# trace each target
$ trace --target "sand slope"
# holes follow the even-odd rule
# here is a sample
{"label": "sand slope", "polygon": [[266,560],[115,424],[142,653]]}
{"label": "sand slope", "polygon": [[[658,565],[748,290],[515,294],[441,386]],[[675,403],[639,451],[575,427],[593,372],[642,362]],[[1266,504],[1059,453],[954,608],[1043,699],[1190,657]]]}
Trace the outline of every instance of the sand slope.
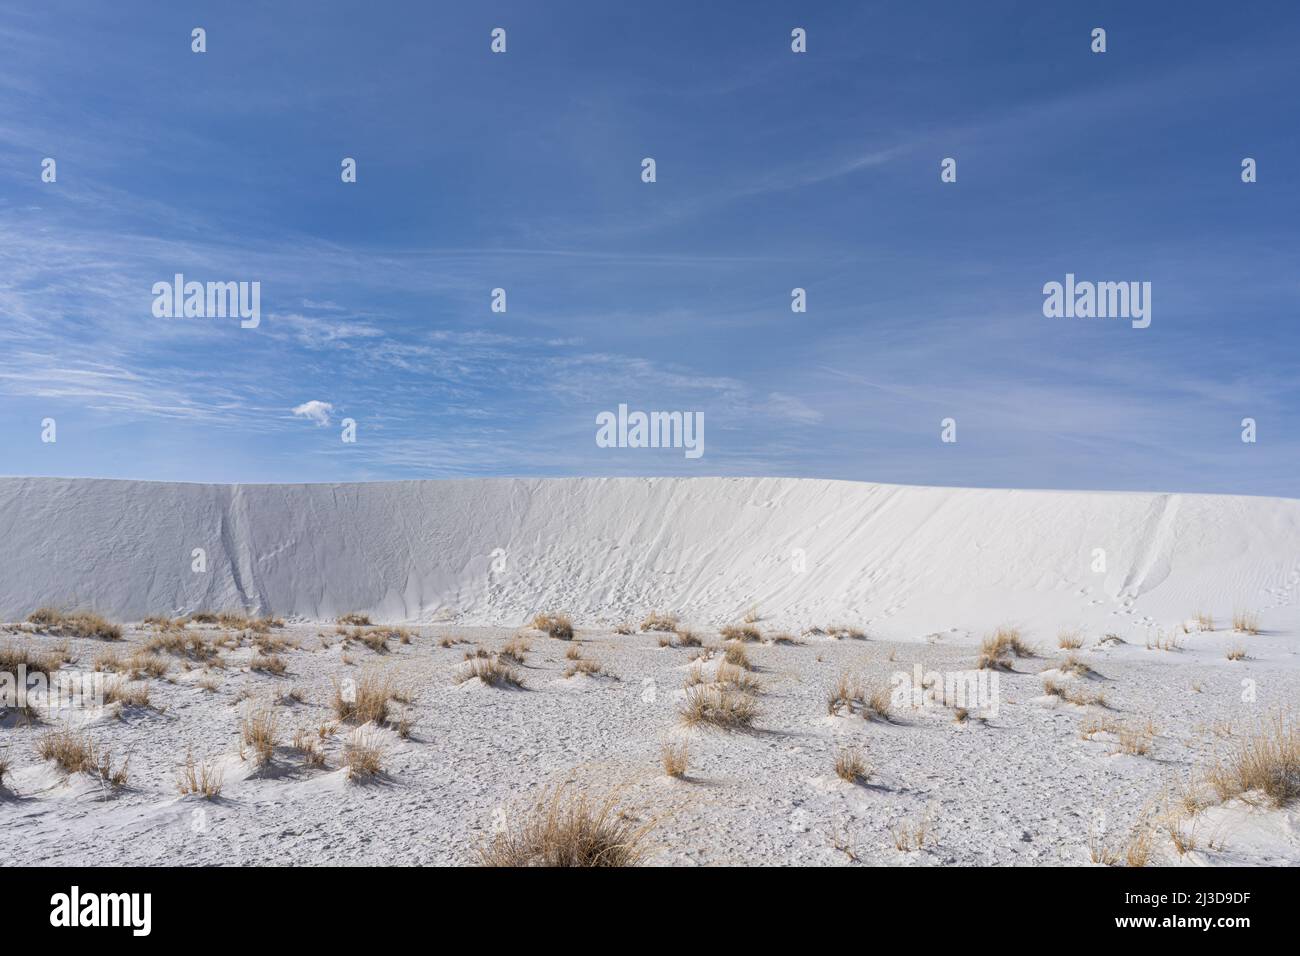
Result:
{"label": "sand slope", "polygon": [[[1239,606],[1294,621],[1300,592],[1300,504],[1298,500],[1197,495],[1048,492],[929,488],[804,479],[505,479],[297,485],[210,485],[74,479],[6,478],[0,485],[0,618],[17,620],[40,604],[92,609],[121,620],[200,609],[236,609],[315,620],[360,610],[379,620],[517,623],[540,607],[564,608],[587,620],[616,620],[655,607],[706,621],[728,620],[755,606],[770,620],[796,625],[850,620],[891,638],[952,626],[976,628],[1007,620],[1108,628],[1125,633],[1205,609],[1223,617]],[[190,570],[195,548],[206,550],[207,572]],[[1106,551],[1105,573],[1092,570],[1097,547]]]}

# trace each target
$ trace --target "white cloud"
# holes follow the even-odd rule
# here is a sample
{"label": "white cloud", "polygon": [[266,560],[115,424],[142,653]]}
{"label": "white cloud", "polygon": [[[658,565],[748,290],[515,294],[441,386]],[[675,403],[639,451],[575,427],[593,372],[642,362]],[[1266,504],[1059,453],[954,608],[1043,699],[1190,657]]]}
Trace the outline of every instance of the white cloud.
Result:
{"label": "white cloud", "polygon": [[315,400],[311,400],[293,408],[292,413],[296,416],[308,418],[320,426],[328,425],[333,408],[331,403]]}

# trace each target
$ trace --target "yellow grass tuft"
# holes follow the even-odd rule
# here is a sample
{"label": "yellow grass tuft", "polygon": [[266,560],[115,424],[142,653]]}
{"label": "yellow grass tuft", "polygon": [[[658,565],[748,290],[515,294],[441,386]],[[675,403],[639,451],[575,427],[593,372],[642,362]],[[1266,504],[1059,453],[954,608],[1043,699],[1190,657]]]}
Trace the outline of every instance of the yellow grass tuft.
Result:
{"label": "yellow grass tuft", "polygon": [[178,773],[176,784],[178,791],[181,795],[199,795],[210,800],[219,797],[224,779],[213,763],[207,762],[196,764],[192,752],[187,752],[185,765]]}
{"label": "yellow grass tuft", "polygon": [[374,777],[382,772],[382,762],[385,755],[385,750],[376,734],[363,727],[354,731],[344,746],[344,765],[347,769],[348,780],[357,781]]}
{"label": "yellow grass tuft", "polygon": [[466,661],[455,677],[456,683],[463,683],[475,677],[487,685],[498,688],[523,688],[524,684],[523,679],[515,669],[498,657],[475,657]]}
{"label": "yellow grass tuft", "polygon": [[68,728],[43,734],[37,741],[37,753],[43,759],[52,761],[67,773],[85,773],[99,778],[104,784],[116,787],[124,786],[128,778],[128,760],[115,768],[112,764],[111,751],[101,750],[89,735],[78,733]]}
{"label": "yellow grass tuft", "polygon": [[661,614],[656,611],[652,611],[642,620],[640,628],[644,633],[648,631],[671,632],[676,631],[678,624],[678,619],[676,615],[670,614]]}
{"label": "yellow grass tuft", "polygon": [[689,752],[687,743],[665,743],[661,749],[661,764],[666,775],[679,779],[685,777],[688,767]]}
{"label": "yellow grass tuft", "polygon": [[681,717],[688,726],[711,725],[727,729],[751,727],[758,714],[757,704],[751,696],[739,690],[723,686],[700,685],[688,688],[685,702],[681,711]]}
{"label": "yellow grass tuft", "polygon": [[339,720],[363,724],[369,722],[378,725],[383,724],[387,718],[388,704],[395,694],[391,677],[381,672],[362,673],[354,680],[334,681],[333,710]]}
{"label": "yellow grass tuft", "polygon": [[1275,807],[1281,807],[1300,796],[1300,726],[1295,717],[1276,711],[1260,723],[1254,732],[1239,739],[1230,753],[1215,762],[1206,774],[1207,781],[1222,801],[1254,792],[1262,793]]}
{"label": "yellow grass tuft", "polygon": [[552,638],[563,640],[572,640],[574,636],[574,631],[571,620],[568,615],[560,613],[551,613],[543,612],[535,615],[532,621],[532,628],[545,632]]}
{"label": "yellow grass tuft", "polygon": [[837,776],[849,783],[854,784],[867,781],[871,774],[871,770],[858,749],[850,747],[841,749],[835,759],[835,769]]}
{"label": "yellow grass tuft", "polygon": [[727,641],[744,642],[754,642],[762,640],[762,635],[758,628],[748,623],[738,625],[726,625],[719,630],[723,639]]}
{"label": "yellow grass tuft", "polygon": [[1259,616],[1256,612],[1241,610],[1235,610],[1232,619],[1234,631],[1251,635],[1258,635],[1260,631],[1260,621]]}
{"label": "yellow grass tuft", "polygon": [[478,851],[482,865],[494,867],[626,867],[638,865],[645,855],[644,839],[655,823],[639,826],[617,810],[613,793],[598,804],[583,792],[571,797],[561,785],[548,797],[544,794],[517,827],[505,826]]}
{"label": "yellow grass tuft", "polygon": [[121,640],[123,636],[122,628],[99,615],[87,612],[67,614],[52,608],[42,608],[30,615],[27,619],[38,631],[79,638],[93,638],[114,641]]}
{"label": "yellow grass tuft", "polygon": [[1058,648],[1066,650],[1077,650],[1083,647],[1084,642],[1083,638],[1078,631],[1063,631],[1058,636]]}
{"label": "yellow grass tuft", "polygon": [[259,766],[270,764],[279,741],[278,734],[278,716],[273,706],[268,703],[258,706],[250,706],[241,721],[240,730],[243,743],[252,748]]}

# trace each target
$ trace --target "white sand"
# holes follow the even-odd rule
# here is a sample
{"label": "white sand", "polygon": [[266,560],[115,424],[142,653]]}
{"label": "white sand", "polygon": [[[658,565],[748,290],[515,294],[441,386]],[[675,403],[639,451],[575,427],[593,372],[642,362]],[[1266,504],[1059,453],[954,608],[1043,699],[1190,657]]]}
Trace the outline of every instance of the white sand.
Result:
{"label": "white sand", "polygon": [[[0,722],[0,749],[14,764],[0,799],[0,863],[465,863],[493,825],[547,785],[570,780],[600,792],[619,785],[621,802],[639,819],[653,819],[651,863],[869,863],[897,865],[1087,863],[1090,829],[1116,848],[1163,793],[1240,739],[1271,709],[1300,701],[1300,501],[1230,497],[953,490],[769,479],[491,481],[239,487],[5,478],[0,484],[0,618],[18,620],[41,603],[92,609],[116,618],[233,607],[303,619],[276,634],[296,638],[285,678],[248,671],[251,647],[227,651],[219,690],[209,693],[176,657],[166,678],[151,681],[152,709],[69,715],[131,764],[128,789],[109,792],[81,775],[69,779],[35,756],[35,740],[50,728]],[[755,732],[686,731],[676,716],[692,650],[659,647],[656,634],[615,635],[608,623],[673,610],[705,637],[756,606],[764,633],[844,622],[866,630],[867,641],[808,635],[801,646],[748,646],[762,689]],[[1019,624],[1039,653],[1001,676],[998,716],[957,725],[946,707],[899,708],[890,722],[826,716],[825,694],[843,670],[881,681],[918,663],[940,673],[971,669],[981,634],[999,623]],[[332,681],[384,667],[416,693],[412,739],[384,730],[386,776],[372,784],[347,783],[338,765],[347,726],[326,741],[327,768],[307,769],[287,744],[293,728],[328,721]],[[1154,861],[1187,865],[1300,863],[1299,814],[1235,801],[1196,815],[1197,849],[1180,856],[1158,822]],[[451,634],[496,650],[540,607],[571,610],[583,652],[619,678],[564,677],[566,643],[534,634],[521,692],[453,682],[468,644],[441,648],[436,639]],[[258,771],[238,753],[242,695],[266,700],[299,687],[307,701],[279,705],[283,742],[270,768]],[[382,654],[355,643],[346,652],[323,620],[351,610],[420,624],[413,642]],[[221,764],[226,783],[219,801],[177,796],[172,780],[187,751]],[[1079,736],[1089,716],[1155,729],[1148,755],[1119,755],[1109,735]],[[1059,677],[1058,630],[1079,630],[1092,678]],[[1106,694],[1106,708],[1074,706],[1044,695],[1041,673]],[[866,785],[845,784],[832,771],[838,747],[857,746],[876,771]],[[664,740],[690,741],[688,780],[665,779],[657,761]],[[921,851],[896,850],[890,828],[929,817],[930,835]],[[1253,637],[1228,632],[1233,609],[1258,611],[1263,631]],[[1219,619],[1213,633],[1179,629],[1199,609]],[[53,646],[59,639],[15,630],[0,641]],[[110,645],[70,640],[82,667]],[[208,573],[190,573],[192,548],[207,548]],[[149,635],[133,626],[119,652],[126,654]],[[1177,633],[1177,650],[1148,649],[1148,642]],[[1093,548],[1106,549],[1107,571],[1092,572]],[[806,549],[806,572],[793,573],[792,549]],[[505,571],[491,570],[493,549],[505,549]],[[1229,662],[1224,651],[1239,643],[1249,659]]]}

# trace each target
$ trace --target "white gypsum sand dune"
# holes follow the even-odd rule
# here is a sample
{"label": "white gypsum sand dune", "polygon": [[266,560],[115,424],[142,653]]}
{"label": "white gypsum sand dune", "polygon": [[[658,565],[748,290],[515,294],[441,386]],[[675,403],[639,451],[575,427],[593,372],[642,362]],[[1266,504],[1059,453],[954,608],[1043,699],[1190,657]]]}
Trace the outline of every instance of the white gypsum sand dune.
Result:
{"label": "white gypsum sand dune", "polygon": [[[1300,500],[1224,496],[949,489],[801,479],[510,479],[290,485],[209,485],[77,479],[0,478],[0,618],[17,619],[41,605],[91,609],[116,619],[137,620],[147,615],[227,609],[319,620],[358,610],[377,620],[519,624],[541,607],[564,607],[582,619],[613,621],[654,607],[713,622],[729,621],[753,608],[791,627],[847,617],[885,636],[904,637],[953,626],[981,629],[1006,621],[1102,627],[1124,633],[1184,616],[1208,601],[1223,615],[1235,607],[1296,609],[1300,577]],[[192,572],[194,548],[206,553],[206,573]]]}
{"label": "white gypsum sand dune", "polygon": [[[531,803],[561,783],[599,800],[612,790],[631,825],[648,827],[645,861],[666,864],[1089,864],[1101,860],[1195,865],[1300,863],[1296,805],[1216,792],[1209,771],[1259,735],[1263,721],[1300,701],[1300,505],[1291,500],[1215,496],[982,491],[781,479],[505,480],[280,486],[217,486],[47,479],[0,479],[0,619],[18,622],[39,605],[98,612],[118,621],[204,610],[285,616],[287,627],[211,621],[129,623],[120,642],[17,623],[0,629],[0,649],[59,655],[83,673],[97,663],[136,694],[104,706],[0,715],[0,827],[22,838],[0,842],[0,864],[471,863],[502,827],[517,832]],[[971,674],[985,634],[1000,624],[1019,626],[1029,653],[1005,659],[994,709],[910,696],[873,715],[870,696],[914,674]],[[67,726],[89,737],[128,778],[116,784],[45,758],[51,734]],[[338,713],[334,698],[349,684],[395,688],[380,726]],[[682,719],[692,701],[746,700],[753,725],[727,728]],[[703,646],[666,632],[617,633],[652,610],[679,615]],[[561,641],[521,625],[545,609],[572,613],[577,636]],[[177,792],[188,755],[222,785],[218,799]],[[469,677],[467,654],[512,669],[523,688]],[[331,623],[349,613],[408,623],[407,634]],[[732,646],[718,630],[750,615],[762,639]],[[682,777],[667,776],[660,753],[667,744],[687,762]],[[1234,611],[1256,614],[1256,634],[1233,631]],[[855,700],[829,708],[842,676]],[[836,623],[865,632],[860,639],[823,633]],[[207,551],[207,571],[192,572],[193,548]]]}

